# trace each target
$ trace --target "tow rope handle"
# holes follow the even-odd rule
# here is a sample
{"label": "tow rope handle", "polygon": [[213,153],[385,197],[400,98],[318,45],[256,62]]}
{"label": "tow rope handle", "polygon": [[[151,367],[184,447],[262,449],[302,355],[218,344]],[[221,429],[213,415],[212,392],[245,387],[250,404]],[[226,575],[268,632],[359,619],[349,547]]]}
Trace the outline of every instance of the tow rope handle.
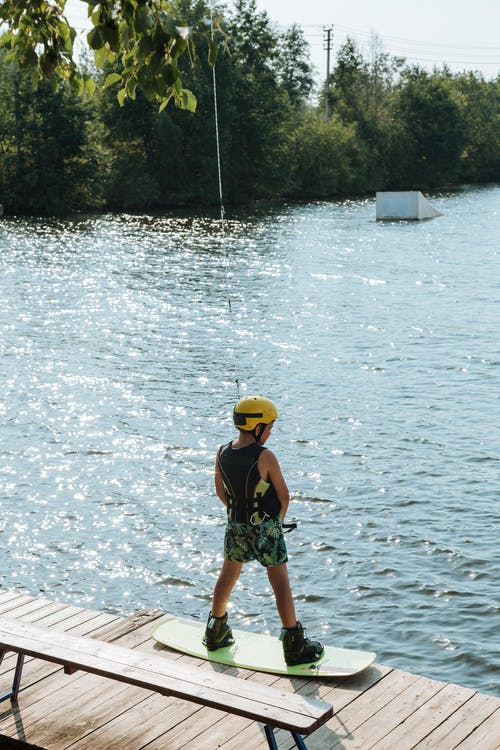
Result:
{"label": "tow rope handle", "polygon": [[288,533],[296,529],[297,529],[297,523],[293,522],[291,523],[282,524],[283,533]]}

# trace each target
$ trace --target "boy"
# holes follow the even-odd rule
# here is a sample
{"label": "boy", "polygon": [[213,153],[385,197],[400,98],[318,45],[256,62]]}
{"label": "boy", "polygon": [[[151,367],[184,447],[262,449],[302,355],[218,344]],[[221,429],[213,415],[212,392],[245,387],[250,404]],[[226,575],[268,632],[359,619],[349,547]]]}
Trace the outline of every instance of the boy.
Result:
{"label": "boy", "polygon": [[234,409],[233,420],[238,432],[237,438],[218,450],[215,465],[215,486],[217,495],[227,509],[227,523],[224,546],[224,562],[213,593],[212,604],[203,641],[209,651],[235,643],[227,620],[227,605],[233,588],[239,577],[243,564],[253,559],[258,560],[266,569],[274,594],[282,626],[281,637],[286,664],[292,665],[316,661],[324,651],[322,645],[305,637],[301,623],[297,621],[286,565],[288,559],[282,526],[289,503],[289,492],[276,456],[264,446],[269,437],[278,414],[273,402],[262,396],[240,398]]}

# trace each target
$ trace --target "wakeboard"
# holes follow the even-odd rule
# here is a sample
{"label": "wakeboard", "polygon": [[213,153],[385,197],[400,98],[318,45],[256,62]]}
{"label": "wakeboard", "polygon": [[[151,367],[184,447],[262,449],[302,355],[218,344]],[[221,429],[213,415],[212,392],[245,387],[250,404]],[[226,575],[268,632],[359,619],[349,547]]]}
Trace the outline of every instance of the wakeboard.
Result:
{"label": "wakeboard", "polygon": [[326,645],[320,659],[312,663],[289,666],[285,663],[281,641],[278,637],[244,630],[232,629],[235,644],[211,652],[204,646],[202,641],[205,630],[205,623],[190,619],[171,617],[155,627],[152,633],[154,639],[172,649],[198,658],[236,667],[276,674],[310,677],[343,677],[355,674],[368,667],[375,659],[376,653],[337,647]]}

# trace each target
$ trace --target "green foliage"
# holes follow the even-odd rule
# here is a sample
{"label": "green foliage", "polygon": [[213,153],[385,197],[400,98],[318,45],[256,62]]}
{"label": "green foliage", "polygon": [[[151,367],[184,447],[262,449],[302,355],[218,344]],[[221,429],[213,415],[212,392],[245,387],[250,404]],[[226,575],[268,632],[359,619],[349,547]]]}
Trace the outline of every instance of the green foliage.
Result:
{"label": "green foliage", "polygon": [[304,108],[308,99],[311,95],[313,89],[314,79],[309,55],[310,51],[302,29],[298,24],[294,24],[281,35],[278,41],[276,68],[278,79],[282,87],[287,93],[294,109],[299,110]]}
{"label": "green foliage", "polygon": [[[146,80],[130,61],[148,61],[143,70],[154,69],[152,45],[145,40],[153,33],[150,10],[163,6],[151,0],[89,3],[94,25],[92,61],[80,59],[78,71],[89,93],[96,88],[94,97],[78,97],[70,66],[56,88],[52,84],[60,69],[45,77],[32,63],[19,65],[10,41],[0,52],[0,200],[8,212],[49,213],[94,209],[141,210],[188,205],[216,205],[219,201],[212,62],[216,61],[217,103],[224,203],[228,205],[266,199],[325,199],[350,194],[371,193],[379,189],[431,188],[466,181],[500,180],[500,78],[488,82],[476,74],[453,75],[446,70],[427,73],[383,52],[373,44],[369,63],[350,39],[341,50],[318,107],[307,105],[311,81],[306,55],[307,47],[298,26],[281,35],[253,0],[237,0],[233,12],[214,11],[214,39],[207,31],[207,0],[172,0],[167,17],[180,29],[180,20],[191,30],[185,49],[193,61],[183,74],[183,85],[197,96],[196,114],[179,107],[161,107],[168,97],[147,89]],[[43,28],[48,4],[39,0],[14,21],[25,30],[39,12]],[[122,42],[128,35],[123,25],[116,36],[111,21],[117,13],[128,13],[135,41],[128,49]],[[162,74],[167,86],[175,86],[179,69],[162,63]],[[33,46],[39,61],[43,45]],[[39,78],[37,91],[32,89],[32,78]],[[52,12],[58,19],[63,1]],[[324,118],[327,97],[331,116]]]}
{"label": "green foliage", "polygon": [[55,93],[47,81],[40,83],[36,92],[32,90],[30,76],[6,61],[3,52],[0,56],[0,131],[2,135],[0,182],[0,202],[11,212],[38,214],[71,212],[86,207],[98,207],[101,203],[99,192],[96,188],[98,169],[98,152],[89,137],[89,123],[92,113],[65,83]]}
{"label": "green foliage", "polygon": [[466,141],[466,128],[459,104],[453,90],[450,79],[436,75],[432,76],[418,68],[407,71],[405,85],[393,96],[392,117],[396,125],[389,134],[392,166],[391,173],[395,184],[407,188],[435,187],[454,183],[459,174],[461,166],[460,158]]}
{"label": "green foliage", "polygon": [[226,189],[235,202],[250,202],[258,197],[277,197],[287,190],[291,176],[288,146],[294,121],[289,96],[280,84],[276,72],[276,63],[278,51],[278,37],[273,30],[267,13],[258,11],[255,0],[237,0],[232,17],[228,23],[230,62],[224,72],[225,92],[219,99],[223,104],[221,120],[224,125],[224,138],[227,142],[227,152],[230,168],[226,170]]}
{"label": "green foliage", "polygon": [[30,70],[35,82],[43,78],[55,80],[55,76],[74,82],[78,80],[77,68],[73,58],[73,44],[77,33],[68,24],[63,15],[65,0],[54,0],[50,3],[39,0],[28,2],[24,0],[4,0],[0,5],[0,20],[7,29],[0,39],[0,45],[8,51],[6,61],[10,62],[16,60],[21,69]]}
{"label": "green foliage", "polygon": [[358,135],[355,123],[344,124],[339,116],[334,116],[325,123],[322,117],[309,115],[294,133],[292,152],[294,156],[294,184],[292,194],[303,199],[322,199],[342,195],[357,194],[365,192],[369,187],[365,180],[367,154],[366,149]]}
{"label": "green foliage", "polygon": [[[193,45],[189,28],[176,20],[170,13],[171,5],[167,0],[85,0],[93,27],[87,35],[87,42],[94,54],[95,64],[98,69],[119,59],[122,69],[106,82],[107,86],[119,84],[118,99],[122,105],[126,99],[134,99],[139,88],[149,100],[159,102],[162,108],[173,98],[178,107],[194,111],[196,107],[196,99],[191,92],[183,87],[179,65],[181,58],[193,55]],[[74,44],[76,33],[64,16],[65,0],[3,0],[0,6],[0,19],[7,28],[0,40],[0,44],[8,50],[7,62],[16,61],[20,68],[31,71],[33,83],[46,78],[56,89],[61,80],[67,82],[81,94],[93,95],[95,87],[95,81],[79,69],[74,58]]]}
{"label": "green foliage", "polygon": [[453,89],[456,93],[463,118],[465,122],[466,142],[461,155],[461,177],[466,181],[474,182],[485,181],[495,181],[500,179],[500,75],[494,80],[487,82],[483,77],[473,73],[465,73],[454,78],[451,82]]}

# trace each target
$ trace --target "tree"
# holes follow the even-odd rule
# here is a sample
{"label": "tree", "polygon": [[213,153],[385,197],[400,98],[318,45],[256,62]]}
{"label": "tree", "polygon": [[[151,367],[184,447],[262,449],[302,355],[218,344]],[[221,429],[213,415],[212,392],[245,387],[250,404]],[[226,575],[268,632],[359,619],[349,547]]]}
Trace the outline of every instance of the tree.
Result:
{"label": "tree", "polygon": [[407,188],[435,187],[452,183],[457,177],[460,171],[462,152],[466,142],[466,126],[451,80],[447,75],[429,74],[420,68],[416,67],[406,70],[404,86],[394,94],[392,110],[393,126],[388,135],[390,171],[395,186]]}
{"label": "tree", "polygon": [[291,154],[294,172],[294,185],[290,193],[294,198],[309,199],[327,199],[340,195],[363,193],[370,189],[370,185],[366,178],[367,173],[366,162],[369,157],[365,143],[359,138],[356,123],[343,123],[338,115],[333,115],[326,123],[319,114],[308,113],[294,133]]}
{"label": "tree", "polygon": [[345,122],[355,122],[362,123],[365,119],[367,93],[369,89],[369,67],[355,41],[351,38],[347,38],[346,42],[338,50],[335,67],[329,81],[329,94],[328,111],[336,114]]}
{"label": "tree", "polygon": [[228,26],[229,36],[230,61],[226,69],[225,90],[219,98],[222,107],[221,122],[229,149],[226,157],[229,164],[226,180],[227,193],[234,202],[243,202],[260,197],[275,197],[280,195],[286,187],[290,172],[288,154],[288,146],[292,121],[292,109],[286,92],[281,88],[276,72],[278,38],[265,11],[258,11],[255,0],[236,0],[234,10]]}
{"label": "tree", "polygon": [[[134,99],[139,88],[149,100],[160,102],[162,108],[172,97],[180,108],[195,110],[196,99],[189,90],[183,88],[179,64],[186,55],[192,55],[193,45],[189,28],[171,14],[169,0],[82,0],[88,5],[92,28],[87,36],[88,45],[94,52],[96,66],[99,70],[107,63],[120,59],[121,70],[110,75],[105,82],[106,87],[119,84],[118,98],[121,104],[127,99]],[[0,21],[7,29],[2,36],[0,42],[8,51],[8,61],[16,61],[20,67],[31,72],[34,80],[49,79],[55,88],[59,81],[68,81],[76,92],[92,94],[95,87],[92,77],[79,69],[74,54],[75,31],[69,24],[64,14],[65,0],[2,0],[0,7]],[[216,46],[207,31],[210,60],[215,58]]]}
{"label": "tree", "polygon": [[29,75],[5,61],[5,55],[1,52],[0,57],[0,129],[2,133],[1,174],[2,201],[8,210],[34,214],[67,212],[92,205],[100,205],[100,195],[95,182],[98,172],[97,155],[89,139],[90,112],[79,97],[72,92],[67,85],[63,85],[55,93],[47,82],[42,82],[34,94]]}
{"label": "tree", "polygon": [[[109,89],[98,94],[100,116],[104,125],[104,139],[109,167],[106,189],[106,196],[110,205],[116,208],[129,208],[133,206],[141,208],[182,205],[188,202],[213,203],[217,197],[217,170],[212,79],[212,69],[208,63],[207,40],[202,34],[195,34],[193,64],[186,72],[185,81],[196,94],[198,103],[196,117],[174,107],[160,112],[139,90],[135,100],[127,100],[121,108]],[[177,0],[171,6],[172,12],[186,20],[193,29],[201,28],[209,12],[205,0]],[[221,56],[217,72],[221,93],[221,105],[223,109],[227,98],[224,94],[225,71],[232,61],[226,56]],[[102,74],[105,78],[118,67],[116,62],[114,67],[107,66]]]}
{"label": "tree", "polygon": [[466,143],[461,156],[461,175],[464,180],[474,182],[500,181],[500,119],[498,115],[500,108],[500,76],[491,81],[485,81],[483,77],[471,72],[458,75],[454,78],[453,87],[460,97],[460,105],[466,128]]}
{"label": "tree", "polygon": [[294,109],[298,110],[303,108],[311,94],[314,81],[312,67],[310,61],[310,50],[301,27],[294,23],[278,40],[277,56],[276,63],[278,78],[282,87],[287,93]]}

